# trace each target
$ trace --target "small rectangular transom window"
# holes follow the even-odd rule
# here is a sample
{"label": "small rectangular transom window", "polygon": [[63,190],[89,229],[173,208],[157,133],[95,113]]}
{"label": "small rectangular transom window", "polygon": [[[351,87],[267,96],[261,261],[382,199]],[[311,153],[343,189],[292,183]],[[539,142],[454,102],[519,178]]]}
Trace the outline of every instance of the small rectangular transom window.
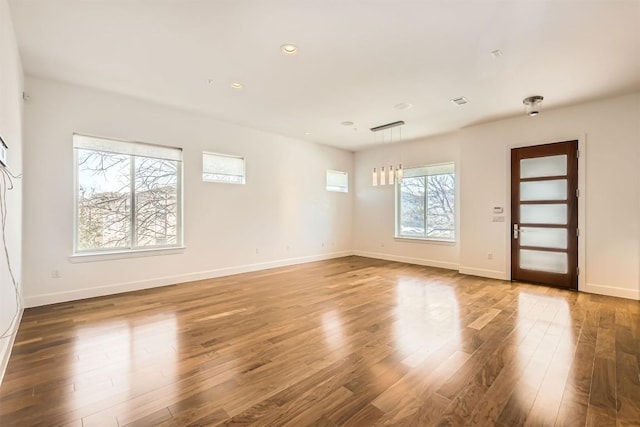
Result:
{"label": "small rectangular transom window", "polygon": [[230,155],[203,152],[202,159],[202,179],[206,182],[230,183],[237,184],[245,184],[245,160],[243,157]]}
{"label": "small rectangular transom window", "polygon": [[348,173],[344,172],[331,170],[327,170],[326,177],[326,190],[330,191],[341,192],[348,192]]}

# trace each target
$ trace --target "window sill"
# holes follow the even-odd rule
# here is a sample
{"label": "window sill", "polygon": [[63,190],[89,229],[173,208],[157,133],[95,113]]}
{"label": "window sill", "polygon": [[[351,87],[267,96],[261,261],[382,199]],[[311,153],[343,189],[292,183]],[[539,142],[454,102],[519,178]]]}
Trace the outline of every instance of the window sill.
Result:
{"label": "window sill", "polygon": [[69,261],[73,263],[95,262],[112,260],[154,256],[180,254],[184,253],[185,247],[181,246],[182,247],[158,248],[108,252],[95,252],[74,254],[68,257]]}
{"label": "window sill", "polygon": [[450,246],[455,246],[458,242],[455,240],[449,240],[429,238],[410,237],[400,236],[394,236],[394,240],[399,241],[415,242],[441,245]]}

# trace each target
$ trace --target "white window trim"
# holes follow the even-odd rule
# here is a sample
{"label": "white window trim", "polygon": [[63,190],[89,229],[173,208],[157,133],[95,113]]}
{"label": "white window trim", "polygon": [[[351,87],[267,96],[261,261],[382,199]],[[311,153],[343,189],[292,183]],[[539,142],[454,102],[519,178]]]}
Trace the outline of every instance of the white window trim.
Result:
{"label": "white window trim", "polygon": [[154,247],[146,249],[139,249],[119,251],[106,251],[103,253],[96,252],[86,253],[83,252],[74,254],[69,256],[68,259],[71,263],[77,263],[94,262],[143,257],[168,255],[181,254],[187,249],[183,246],[175,247],[164,246],[166,247]]}
{"label": "white window trim", "polygon": [[418,166],[407,167],[403,169],[414,169],[424,167],[434,167],[448,165],[452,165],[455,183],[454,200],[454,229],[455,237],[452,239],[447,239],[430,237],[408,236],[404,236],[399,233],[399,229],[400,225],[399,221],[401,213],[400,211],[399,188],[401,183],[396,180],[394,187],[395,211],[394,240],[399,241],[427,243],[449,246],[453,246],[457,244],[459,234],[457,217],[458,201],[458,182],[455,162],[443,162],[441,163],[430,164]]}
{"label": "white window trim", "polygon": [[[184,232],[183,215],[184,206],[182,197],[183,193],[183,169],[182,160],[177,160],[177,181],[176,185],[178,209],[176,213],[176,244],[171,245],[140,247],[136,246],[130,247],[82,250],[78,250],[78,165],[77,150],[74,145],[73,150],[73,176],[74,182],[73,213],[73,249],[72,254],[69,258],[70,262],[87,262],[147,256],[162,255],[173,253],[181,253],[185,249],[183,241]],[[82,134],[73,133],[81,137],[94,138],[136,144],[143,144],[154,146],[154,144],[150,144],[133,141],[116,140],[112,138],[90,136]],[[158,147],[183,150],[177,147],[162,146]]]}
{"label": "white window trim", "polygon": [[425,243],[441,245],[446,246],[454,246],[457,244],[457,240],[441,239],[434,238],[412,237],[398,236],[394,236],[394,240],[401,242],[403,241],[412,242]]}

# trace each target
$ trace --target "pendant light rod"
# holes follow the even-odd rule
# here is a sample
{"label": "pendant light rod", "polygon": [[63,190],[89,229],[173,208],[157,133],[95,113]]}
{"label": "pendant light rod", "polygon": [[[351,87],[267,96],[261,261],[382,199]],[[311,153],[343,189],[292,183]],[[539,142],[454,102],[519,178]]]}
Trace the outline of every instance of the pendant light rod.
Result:
{"label": "pendant light rod", "polygon": [[404,125],[406,123],[403,121],[398,121],[394,122],[378,126],[369,129],[373,132],[377,132],[383,130],[384,130],[395,127]]}

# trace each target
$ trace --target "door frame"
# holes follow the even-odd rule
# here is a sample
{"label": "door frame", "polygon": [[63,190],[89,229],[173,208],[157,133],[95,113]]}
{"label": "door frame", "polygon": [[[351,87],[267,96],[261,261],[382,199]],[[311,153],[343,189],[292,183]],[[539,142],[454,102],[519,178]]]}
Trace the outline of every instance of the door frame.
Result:
{"label": "door frame", "polygon": [[511,280],[511,225],[512,220],[511,203],[511,150],[515,148],[543,145],[566,141],[577,140],[580,154],[578,158],[578,188],[580,196],[578,199],[578,227],[580,231],[578,238],[578,266],[579,270],[578,281],[578,291],[584,291],[586,283],[586,217],[585,213],[586,209],[586,160],[587,153],[586,140],[586,134],[582,134],[578,136],[561,136],[551,139],[522,142],[507,145],[505,152],[505,170],[507,174],[505,181],[506,185],[504,206],[506,215],[505,224],[505,237],[506,269],[505,273],[507,280]]}

